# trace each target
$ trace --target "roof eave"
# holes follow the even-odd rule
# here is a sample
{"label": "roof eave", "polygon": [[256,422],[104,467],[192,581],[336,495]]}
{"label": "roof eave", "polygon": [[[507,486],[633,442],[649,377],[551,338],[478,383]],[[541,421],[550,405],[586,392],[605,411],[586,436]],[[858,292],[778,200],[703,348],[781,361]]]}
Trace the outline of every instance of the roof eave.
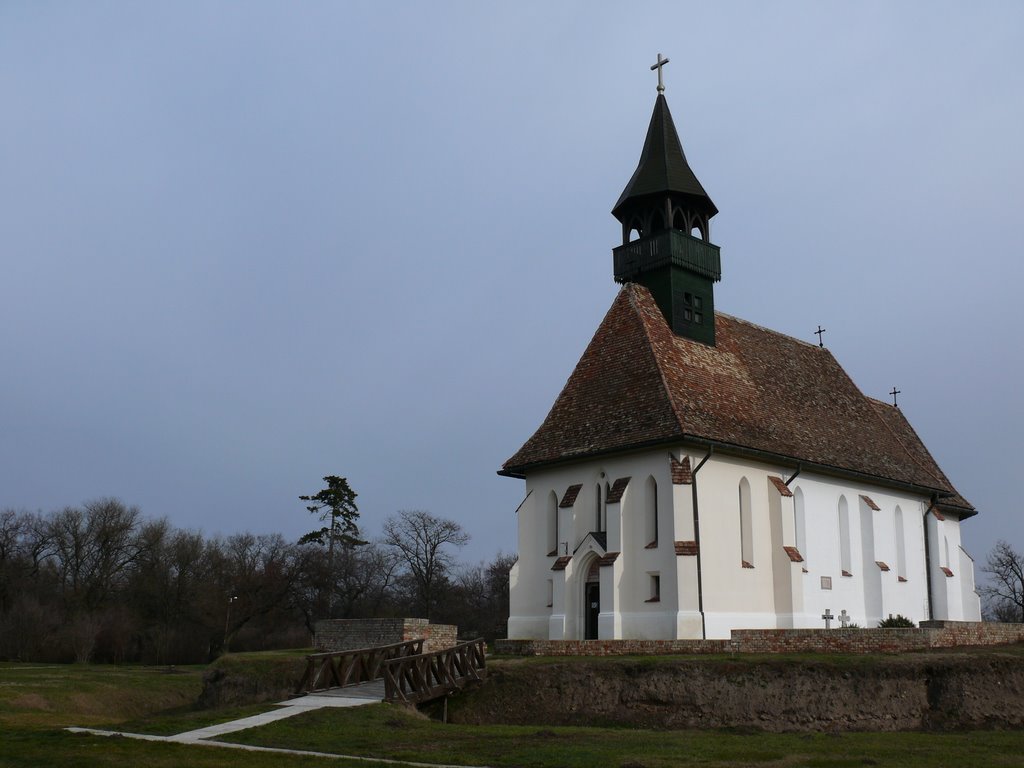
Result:
{"label": "roof eave", "polygon": [[[608,449],[586,452],[562,459],[529,463],[504,467],[496,473],[501,476],[525,479],[527,473],[541,469],[572,464],[608,455],[622,453],[632,453],[660,446],[686,444],[708,447],[723,454],[784,464],[835,477],[860,481],[926,496],[951,494],[949,489],[916,484],[825,464],[818,463],[796,457],[719,441],[694,435],[683,435]],[[977,510],[945,505],[939,502],[940,506],[948,507],[950,511],[966,518],[978,514]]]}

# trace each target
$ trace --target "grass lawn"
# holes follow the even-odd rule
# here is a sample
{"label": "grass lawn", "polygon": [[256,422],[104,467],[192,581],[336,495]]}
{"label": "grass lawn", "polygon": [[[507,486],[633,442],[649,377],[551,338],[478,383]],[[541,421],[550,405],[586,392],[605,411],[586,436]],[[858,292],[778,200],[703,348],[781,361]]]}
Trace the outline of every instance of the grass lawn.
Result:
{"label": "grass lawn", "polygon": [[909,768],[931,766],[1024,766],[1024,732],[988,731],[937,734],[925,733],[781,734],[710,731],[652,731],[606,728],[444,725],[396,706],[381,704],[346,710],[318,710],[259,728],[223,736],[222,741],[391,758],[410,761],[532,768],[563,768],[605,766],[616,768],[663,768],[693,765],[711,768],[730,766],[896,766]]}
{"label": "grass lawn", "polygon": [[57,665],[0,663],[0,768],[84,768],[92,766],[118,768],[143,765],[147,768],[220,768],[240,766],[247,768],[297,768],[360,765],[365,768],[367,764],[348,761],[325,761],[321,758],[290,756],[76,734],[62,730],[71,725],[128,731],[150,733],[175,733],[266,710],[266,706],[248,707],[241,710],[192,711],[191,706],[201,690],[203,667],[166,668],[102,665]]}
{"label": "grass lawn", "polygon": [[[754,766],[1024,766],[1024,732],[977,731],[968,733],[796,734],[635,730],[600,728],[444,725],[399,707],[380,704],[351,709],[325,709],[289,718],[264,727],[225,736],[222,741],[404,760],[504,767],[570,768],[574,766],[625,768]],[[191,709],[201,687],[203,667],[170,669],[135,666],[0,664],[0,768],[31,766],[74,768],[79,766],[220,767],[368,766],[352,761],[238,751],[206,746],[150,742],[67,733],[63,728],[72,725],[168,735],[263,711],[268,705],[201,711]],[[256,665],[277,660],[254,658]]]}

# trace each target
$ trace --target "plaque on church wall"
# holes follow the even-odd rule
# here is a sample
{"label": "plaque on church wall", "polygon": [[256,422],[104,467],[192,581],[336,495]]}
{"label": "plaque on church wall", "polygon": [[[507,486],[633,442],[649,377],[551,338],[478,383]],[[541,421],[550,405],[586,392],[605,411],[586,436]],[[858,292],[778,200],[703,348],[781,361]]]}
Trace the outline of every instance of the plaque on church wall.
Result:
{"label": "plaque on church wall", "polygon": [[831,577],[825,576],[820,577],[821,585],[821,589],[826,590],[832,590],[832,581]]}

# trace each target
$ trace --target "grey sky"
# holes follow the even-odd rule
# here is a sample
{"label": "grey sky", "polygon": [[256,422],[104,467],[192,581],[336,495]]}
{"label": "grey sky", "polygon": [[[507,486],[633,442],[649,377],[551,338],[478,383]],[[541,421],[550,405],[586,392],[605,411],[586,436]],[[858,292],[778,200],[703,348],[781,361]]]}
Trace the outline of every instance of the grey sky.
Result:
{"label": "grey sky", "polygon": [[609,211],[636,164],[656,93],[650,66],[659,51],[669,57],[666,93],[691,164],[721,211],[711,225],[725,275],[715,294],[718,309],[810,341],[819,322],[828,329],[825,342],[864,392],[879,398],[898,385],[901,406],[956,486],[982,511],[965,526],[965,544],[979,562],[1000,536],[1024,549],[1018,494],[1018,437],[1024,432],[1021,207],[1024,196],[1024,5],[1017,3],[511,3],[7,2],[0,14],[0,507],[50,510],[108,494],[205,533],[278,530],[293,538],[312,527],[297,495],[318,491],[323,474],[345,474],[357,492],[367,534],[398,509],[420,508],[459,520],[473,537],[468,560],[515,549],[515,517],[523,485],[494,473],[540,423],[616,293],[610,259],[619,228]]}

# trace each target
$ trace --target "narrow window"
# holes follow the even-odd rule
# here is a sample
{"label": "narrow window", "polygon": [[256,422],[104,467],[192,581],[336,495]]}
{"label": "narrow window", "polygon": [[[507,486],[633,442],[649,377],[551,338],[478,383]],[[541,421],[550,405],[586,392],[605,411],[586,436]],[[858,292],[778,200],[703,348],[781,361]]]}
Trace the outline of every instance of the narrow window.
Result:
{"label": "narrow window", "polygon": [[645,485],[645,531],[648,548],[656,547],[658,543],[658,511],[657,484],[653,476],[649,476]]}
{"label": "narrow window", "polygon": [[547,518],[546,523],[547,552],[549,556],[558,555],[558,499],[553,490],[549,495],[546,513]]}
{"label": "narrow window", "polygon": [[851,552],[849,518],[848,506],[845,497],[841,496],[839,501],[838,510],[838,518],[839,538],[841,569],[843,576],[851,576]]}
{"label": "narrow window", "polygon": [[553,607],[553,579],[548,579],[546,583],[547,597],[547,602],[546,607]]}
{"label": "narrow window", "polygon": [[905,537],[903,515],[901,508],[898,505],[895,510],[894,520],[895,532],[897,575],[899,581],[906,581],[906,560]]}
{"label": "narrow window", "polygon": [[599,482],[595,487],[596,508],[595,512],[596,522],[595,532],[604,532],[606,527],[606,500],[609,488],[607,482],[603,488]]}
{"label": "narrow window", "polygon": [[651,574],[649,574],[650,580],[650,597],[646,602],[660,602],[660,574],[656,573]]}
{"label": "narrow window", "polygon": [[741,548],[741,563],[744,568],[754,568],[753,540],[750,484],[744,476],[739,485],[739,513]]}
{"label": "narrow window", "polygon": [[801,488],[797,487],[794,492],[794,523],[796,547],[804,559],[804,568],[808,568],[808,556],[806,536],[806,524],[804,495]]}

